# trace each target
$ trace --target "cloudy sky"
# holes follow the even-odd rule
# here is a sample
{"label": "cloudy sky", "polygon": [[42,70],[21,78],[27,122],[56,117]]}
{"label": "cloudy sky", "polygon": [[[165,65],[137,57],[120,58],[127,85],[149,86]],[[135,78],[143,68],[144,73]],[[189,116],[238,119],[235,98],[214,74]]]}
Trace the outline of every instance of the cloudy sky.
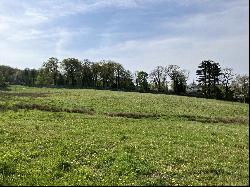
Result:
{"label": "cloudy sky", "polygon": [[32,0],[0,0],[0,64],[21,68],[39,68],[43,62],[51,56],[61,59],[71,57],[75,57],[82,60],[87,58],[92,61],[98,61],[104,59],[117,61],[132,71],[141,70],[149,72],[157,65],[165,66],[171,64],[175,64],[189,71],[191,79],[195,78],[195,71],[202,60],[210,59],[220,63],[222,67],[232,67],[235,73],[248,74],[249,64],[249,0],[243,0]]}

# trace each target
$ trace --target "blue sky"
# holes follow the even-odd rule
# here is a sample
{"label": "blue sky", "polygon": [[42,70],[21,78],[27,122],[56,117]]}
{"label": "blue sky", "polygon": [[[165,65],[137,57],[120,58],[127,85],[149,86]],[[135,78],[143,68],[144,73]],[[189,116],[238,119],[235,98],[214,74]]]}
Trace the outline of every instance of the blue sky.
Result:
{"label": "blue sky", "polygon": [[175,64],[190,72],[190,80],[195,79],[195,71],[202,60],[211,59],[220,63],[222,67],[232,67],[235,73],[248,74],[249,64],[249,1],[245,0],[33,0],[0,0],[0,64],[21,68],[40,68],[43,61],[53,56],[61,59],[71,57],[75,57],[83,60],[87,58],[93,61],[98,61],[104,59],[117,61],[132,71],[141,70],[149,72],[157,65],[166,66],[170,64]]}

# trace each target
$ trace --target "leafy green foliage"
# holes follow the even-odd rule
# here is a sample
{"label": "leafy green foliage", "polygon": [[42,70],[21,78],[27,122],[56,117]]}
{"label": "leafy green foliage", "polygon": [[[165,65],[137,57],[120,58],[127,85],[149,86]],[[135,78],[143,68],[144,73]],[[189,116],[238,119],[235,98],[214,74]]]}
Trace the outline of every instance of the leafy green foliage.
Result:
{"label": "leafy green foliage", "polygon": [[[74,58],[63,59],[61,63],[57,58],[52,57],[47,60],[39,70],[26,68],[23,70],[15,69],[8,66],[0,65],[0,88],[6,87],[8,84],[34,86],[77,88],[85,88],[104,89],[124,91],[134,91],[152,93],[160,93],[182,95],[211,98],[234,101],[249,102],[247,81],[249,77],[245,75],[244,76],[238,75],[234,81],[232,81],[233,76],[231,68],[226,68],[221,71],[219,63],[216,63],[211,60],[203,61],[198,67],[197,73],[199,85],[194,87],[195,83],[187,86],[187,83],[189,72],[182,70],[178,65],[169,65],[165,67],[161,66],[156,66],[149,74],[144,71],[137,71],[134,75],[120,64],[111,60],[102,60],[98,62],[92,62],[87,59],[81,60]],[[169,79],[170,79],[172,89],[168,88]]]}
{"label": "leafy green foliage", "polygon": [[136,80],[137,90],[139,90],[141,92],[147,92],[149,89],[149,85],[147,79],[148,79],[148,75],[147,73],[143,71],[140,71],[136,73]]}
{"label": "leafy green foliage", "polygon": [[0,88],[2,88],[6,87],[6,83],[5,82],[4,77],[1,71],[0,72]]}
{"label": "leafy green foliage", "polygon": [[165,94],[168,90],[167,79],[167,74],[165,68],[161,66],[157,66],[154,70],[151,71],[150,76],[152,80],[153,84],[153,90],[156,89],[158,93],[159,92],[165,92]]}
{"label": "leafy green foliage", "polygon": [[232,86],[231,86],[233,91],[235,95],[235,97],[237,97],[241,100],[243,100],[243,102],[249,102],[249,76],[245,75],[237,75],[235,79],[232,82]]}
{"label": "leafy green foliage", "polygon": [[166,69],[166,71],[169,77],[171,78],[172,82],[172,87],[175,94],[187,93],[186,92],[186,82],[188,77],[188,73],[187,75],[186,71],[180,69],[180,67],[176,65],[169,65]]}

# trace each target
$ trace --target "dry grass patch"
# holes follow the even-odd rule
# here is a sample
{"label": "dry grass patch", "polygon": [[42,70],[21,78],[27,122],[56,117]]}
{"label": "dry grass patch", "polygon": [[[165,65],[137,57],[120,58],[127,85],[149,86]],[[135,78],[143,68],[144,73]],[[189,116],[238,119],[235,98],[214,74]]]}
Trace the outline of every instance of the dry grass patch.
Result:
{"label": "dry grass patch", "polygon": [[95,110],[92,108],[88,108],[82,107],[70,109],[68,108],[64,108],[53,106],[37,104],[33,104],[19,103],[20,104],[16,104],[12,106],[10,106],[0,105],[0,110],[12,110],[17,111],[19,109],[33,110],[37,110],[53,112],[60,112],[75,113],[88,114],[92,115],[95,114]]}
{"label": "dry grass patch", "polygon": [[233,123],[248,124],[249,120],[247,117],[214,117],[200,116],[184,115],[179,115],[179,117],[183,118],[189,121],[195,121],[203,123],[224,123],[228,124]]}
{"label": "dry grass patch", "polygon": [[107,115],[113,117],[121,117],[132,118],[136,119],[145,118],[158,118],[161,116],[158,114],[152,114],[144,113],[128,112],[111,112],[107,113],[104,113]]}
{"label": "dry grass patch", "polygon": [[52,93],[45,92],[47,93],[43,93],[37,92],[38,93],[28,92],[19,92],[15,93],[11,92],[0,92],[0,97],[12,96],[16,97],[14,96],[19,97],[30,97],[34,98],[41,97],[46,97],[50,94]]}

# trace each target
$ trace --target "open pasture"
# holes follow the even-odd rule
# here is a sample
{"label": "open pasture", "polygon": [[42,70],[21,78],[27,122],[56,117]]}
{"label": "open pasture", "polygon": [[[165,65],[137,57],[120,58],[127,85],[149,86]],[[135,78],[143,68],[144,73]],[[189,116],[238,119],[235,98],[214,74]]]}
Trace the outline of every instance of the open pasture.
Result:
{"label": "open pasture", "polygon": [[248,123],[249,105],[245,104],[207,99],[157,94],[87,89],[71,89],[37,88],[18,86],[11,86],[9,91],[0,91],[0,185],[249,185],[249,128]]}

